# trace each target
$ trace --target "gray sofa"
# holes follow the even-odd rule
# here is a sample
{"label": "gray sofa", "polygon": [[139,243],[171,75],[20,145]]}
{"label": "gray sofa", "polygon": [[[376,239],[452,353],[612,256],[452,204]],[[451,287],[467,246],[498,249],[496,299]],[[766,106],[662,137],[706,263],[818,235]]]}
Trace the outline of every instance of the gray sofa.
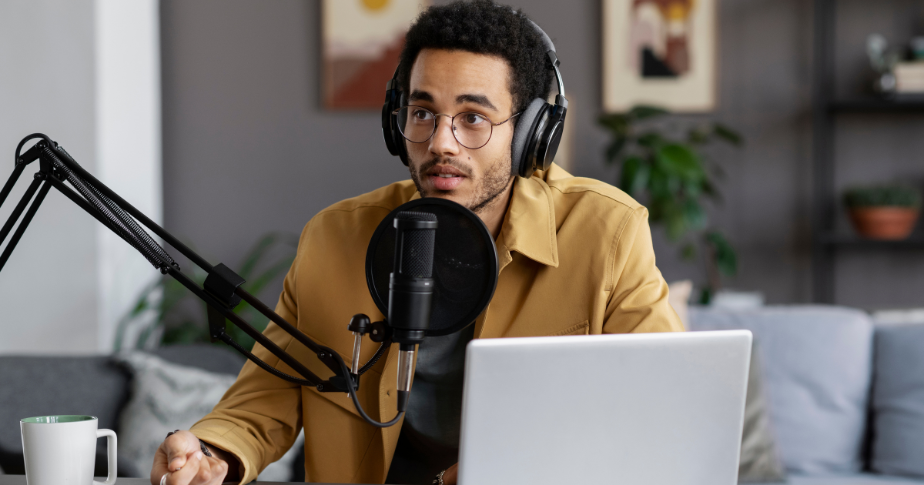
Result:
{"label": "gray sofa", "polygon": [[[690,308],[690,330],[751,329],[758,345],[761,371],[775,441],[791,485],[874,485],[893,484],[924,485],[924,326],[875,326],[866,314],[854,309],[818,306],[792,306],[788,307],[769,307],[748,311],[727,311]],[[23,474],[19,418],[45,414],[91,414],[100,417],[100,427],[118,430],[118,414],[129,398],[129,374],[106,357],[40,357],[0,356],[0,466],[8,473]],[[167,361],[221,373],[236,374],[244,361],[229,349],[207,345],[166,347],[154,352]],[[147,476],[148,470],[136,470],[119,462],[120,476]],[[295,481],[304,478],[303,460],[295,460]],[[105,476],[105,459],[100,447],[97,476]]]}
{"label": "gray sofa", "polygon": [[795,485],[835,485],[924,484],[924,325],[875,325],[867,314],[855,309],[807,304],[803,306],[772,306],[751,310],[719,310],[695,307],[690,309],[688,327],[692,330],[748,329],[754,334],[772,431],[780,460],[788,473],[788,482]]}
{"label": "gray sofa", "polygon": [[[119,434],[119,414],[130,398],[130,374],[124,367],[116,364],[110,356],[54,357],[5,355],[0,357],[0,467],[6,474],[24,474],[19,420],[25,417],[55,414],[85,414],[99,417],[99,427],[115,430]],[[151,353],[169,362],[198,368],[216,373],[237,375],[245,360],[230,348],[206,344],[169,346],[158,349]],[[117,475],[125,477],[148,477],[150,469],[140,470],[129,461],[119,459]],[[96,476],[106,476],[105,440],[99,440]],[[303,460],[295,460],[293,474],[294,480],[304,479]]]}

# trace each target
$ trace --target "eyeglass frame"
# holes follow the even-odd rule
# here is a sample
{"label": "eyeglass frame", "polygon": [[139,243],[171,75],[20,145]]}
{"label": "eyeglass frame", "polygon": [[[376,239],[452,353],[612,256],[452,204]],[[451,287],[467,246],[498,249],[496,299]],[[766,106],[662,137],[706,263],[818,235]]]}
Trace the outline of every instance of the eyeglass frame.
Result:
{"label": "eyeglass frame", "polygon": [[[405,105],[392,111],[392,115],[397,119],[398,112],[409,107],[413,107],[422,109],[434,115],[434,119],[433,130],[427,138],[419,142],[411,140],[404,134],[402,130],[398,130],[402,137],[409,142],[414,143],[424,143],[430,140],[438,128],[437,117],[442,116],[450,117],[450,128],[454,126],[454,118],[463,114],[475,114],[487,120],[491,126],[491,132],[488,138],[483,145],[474,148],[464,145],[457,137],[455,131],[451,129],[453,136],[459,145],[471,150],[480,149],[487,145],[493,137],[493,128],[506,123],[523,112],[517,112],[501,122],[494,123],[488,116],[476,111],[466,111],[460,112],[455,115],[451,116],[445,113],[435,113],[427,108],[417,105]],[[400,127],[400,123],[395,125]]]}

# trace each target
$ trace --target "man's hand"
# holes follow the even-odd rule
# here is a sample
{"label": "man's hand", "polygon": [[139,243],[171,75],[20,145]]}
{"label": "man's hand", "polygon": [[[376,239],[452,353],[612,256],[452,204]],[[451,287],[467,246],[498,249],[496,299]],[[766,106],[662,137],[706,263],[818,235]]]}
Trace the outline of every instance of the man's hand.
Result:
{"label": "man's hand", "polygon": [[219,485],[225,480],[229,470],[229,461],[234,461],[233,475],[238,475],[238,462],[228,453],[209,447],[215,457],[207,457],[202,453],[198,438],[192,433],[188,431],[178,431],[165,439],[158,449],[155,455],[150,477],[151,485],[160,485],[162,477],[166,474],[166,485]]}

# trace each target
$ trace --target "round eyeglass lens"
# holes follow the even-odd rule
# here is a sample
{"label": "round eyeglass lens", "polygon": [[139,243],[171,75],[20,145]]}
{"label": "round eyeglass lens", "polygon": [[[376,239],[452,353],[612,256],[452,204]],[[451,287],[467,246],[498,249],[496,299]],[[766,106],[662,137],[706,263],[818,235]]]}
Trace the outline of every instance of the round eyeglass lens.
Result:
{"label": "round eyeglass lens", "polygon": [[409,141],[416,143],[420,143],[428,140],[434,131],[435,123],[435,115],[431,112],[425,109],[414,106],[408,106],[400,109],[397,113],[397,124],[402,135]]}
{"label": "round eyeglass lens", "polygon": [[[492,133],[493,123],[481,114],[473,112],[464,112],[455,115],[452,119],[453,134],[459,143],[469,149],[481,148],[489,141]],[[435,130],[437,116],[428,110],[417,106],[408,106],[398,110],[397,115],[398,127],[403,136],[408,140],[415,143],[421,143],[426,141],[431,137]]]}
{"label": "round eyeglass lens", "polygon": [[461,145],[471,149],[481,148],[488,142],[491,136],[493,126],[492,122],[482,115],[474,112],[458,113],[453,119],[454,135]]}

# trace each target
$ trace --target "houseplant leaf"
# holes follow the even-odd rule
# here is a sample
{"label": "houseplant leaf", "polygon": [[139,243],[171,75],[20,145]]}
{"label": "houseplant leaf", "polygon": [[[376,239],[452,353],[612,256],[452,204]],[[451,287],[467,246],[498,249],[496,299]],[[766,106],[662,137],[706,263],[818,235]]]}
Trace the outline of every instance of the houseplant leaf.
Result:
{"label": "houseplant leaf", "polygon": [[629,157],[623,164],[620,184],[620,188],[630,195],[634,195],[642,191],[648,184],[650,173],[650,167],[641,159],[637,157]]}
{"label": "houseplant leaf", "polygon": [[698,158],[689,148],[683,145],[675,143],[671,143],[663,146],[658,149],[656,155],[658,162],[669,174],[689,180],[700,180],[704,174]]}
{"label": "houseplant leaf", "polygon": [[619,156],[626,144],[627,140],[625,137],[614,136],[614,138],[608,147],[606,151],[606,158],[607,162],[611,163],[617,160]]}
{"label": "houseplant leaf", "polygon": [[670,114],[670,112],[662,108],[648,105],[639,105],[629,109],[628,116],[636,120],[643,120],[653,118]]}
{"label": "houseplant leaf", "polygon": [[738,146],[742,145],[743,139],[739,133],[724,125],[716,122],[713,126],[713,132],[715,136],[733,145]]}
{"label": "houseplant leaf", "polygon": [[717,269],[723,274],[727,276],[734,276],[737,272],[737,257],[735,251],[724,236],[719,231],[711,231],[706,234],[706,240],[714,252]]}

